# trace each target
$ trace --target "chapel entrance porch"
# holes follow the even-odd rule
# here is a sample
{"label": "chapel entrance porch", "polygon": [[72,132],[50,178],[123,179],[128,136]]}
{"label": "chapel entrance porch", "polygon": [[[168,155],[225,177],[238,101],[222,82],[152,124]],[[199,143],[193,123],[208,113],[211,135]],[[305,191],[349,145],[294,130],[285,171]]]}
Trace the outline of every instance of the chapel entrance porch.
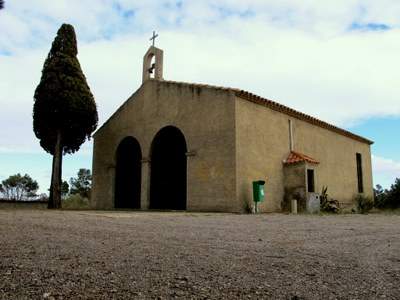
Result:
{"label": "chapel entrance porch", "polygon": [[154,138],[151,148],[150,192],[150,209],[173,210],[186,210],[187,206],[187,156],[186,158],[187,147],[185,138],[183,134],[178,128],[172,126],[168,126],[161,129]]}
{"label": "chapel entrance porch", "polygon": [[116,158],[115,190],[115,197],[114,208],[124,208],[141,209],[141,162],[142,156],[139,142],[134,137],[127,137],[122,140],[117,149]]}

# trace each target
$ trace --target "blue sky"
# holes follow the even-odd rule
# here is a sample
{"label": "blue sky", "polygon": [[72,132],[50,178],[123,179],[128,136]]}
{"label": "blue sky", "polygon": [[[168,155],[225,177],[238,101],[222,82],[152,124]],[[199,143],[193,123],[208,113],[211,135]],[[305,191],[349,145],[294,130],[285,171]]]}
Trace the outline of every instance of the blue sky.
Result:
{"label": "blue sky", "polygon": [[[166,79],[239,87],[269,98],[374,140],[372,148],[374,181],[388,187],[400,173],[400,143],[397,137],[400,126],[400,79],[398,75],[400,68],[400,2],[396,0],[366,1],[348,0],[326,1],[264,0],[242,1],[237,0],[203,1],[189,0],[169,1],[103,0],[95,6],[92,0],[36,0],[35,4],[22,0],[5,1],[5,9],[0,12],[0,102],[2,106],[0,113],[0,181],[17,172],[28,173],[39,182],[42,193],[48,189],[52,158],[41,149],[32,131],[32,110],[34,90],[39,81],[43,63],[58,28],[64,22],[74,25],[78,37],[79,59],[98,106],[100,126],[140,85],[142,58],[150,43],[149,38],[154,29],[160,34],[157,44],[165,51],[164,74]],[[88,141],[77,154],[64,156],[63,174],[64,180],[74,176],[80,167],[90,168],[92,145]]]}

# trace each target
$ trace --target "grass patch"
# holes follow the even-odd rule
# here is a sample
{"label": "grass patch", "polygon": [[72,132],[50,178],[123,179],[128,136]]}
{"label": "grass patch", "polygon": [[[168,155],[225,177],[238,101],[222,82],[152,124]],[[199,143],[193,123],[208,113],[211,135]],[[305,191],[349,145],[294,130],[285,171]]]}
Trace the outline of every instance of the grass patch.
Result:
{"label": "grass patch", "polygon": [[86,210],[90,208],[88,198],[85,198],[81,196],[78,194],[74,194],[67,197],[67,198],[62,201],[62,207],[63,209],[72,210]]}

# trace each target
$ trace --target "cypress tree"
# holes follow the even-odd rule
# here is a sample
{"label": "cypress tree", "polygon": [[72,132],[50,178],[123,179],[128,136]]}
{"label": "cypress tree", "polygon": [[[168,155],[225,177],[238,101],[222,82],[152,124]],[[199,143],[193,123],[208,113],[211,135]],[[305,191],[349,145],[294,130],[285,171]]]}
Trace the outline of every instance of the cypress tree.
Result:
{"label": "cypress tree", "polygon": [[0,9],[3,9],[4,7],[4,1],[2,0],[0,0]]}
{"label": "cypress tree", "polygon": [[49,203],[48,208],[61,208],[61,190],[62,156],[66,153],[70,154],[78,151],[84,141],[90,138],[91,134],[97,127],[98,118],[96,105],[93,97],[77,58],[77,43],[74,28],[68,24],[63,24],[58,31],[47,58],[45,61],[40,82],[36,89],[34,96],[33,117],[33,129],[36,136],[40,141],[41,147],[53,156],[53,161]]}

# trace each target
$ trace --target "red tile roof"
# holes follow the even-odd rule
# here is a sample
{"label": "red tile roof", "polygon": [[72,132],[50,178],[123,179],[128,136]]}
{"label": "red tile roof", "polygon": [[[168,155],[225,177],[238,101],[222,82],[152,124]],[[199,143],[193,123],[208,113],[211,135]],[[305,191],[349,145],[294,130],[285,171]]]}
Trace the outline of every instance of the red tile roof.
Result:
{"label": "red tile roof", "polygon": [[289,155],[285,161],[284,160],[284,164],[293,164],[301,162],[306,162],[315,164],[319,164],[319,161],[316,160],[310,157],[300,153],[293,151],[291,151]]}

